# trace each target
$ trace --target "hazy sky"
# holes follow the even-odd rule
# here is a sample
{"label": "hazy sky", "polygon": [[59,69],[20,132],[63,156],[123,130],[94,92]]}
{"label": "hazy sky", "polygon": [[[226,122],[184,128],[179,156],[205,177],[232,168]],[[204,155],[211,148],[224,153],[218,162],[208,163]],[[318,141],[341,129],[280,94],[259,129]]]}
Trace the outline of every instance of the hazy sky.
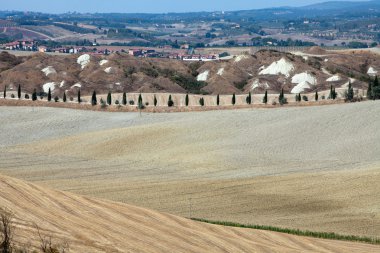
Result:
{"label": "hazy sky", "polygon": [[85,12],[108,12],[131,13],[154,13],[177,12],[202,11],[212,11],[233,10],[254,9],[281,6],[302,6],[325,1],[321,0],[186,0],[112,0],[8,0],[1,0],[0,10],[12,10],[31,11],[55,13],[61,13],[70,11]]}

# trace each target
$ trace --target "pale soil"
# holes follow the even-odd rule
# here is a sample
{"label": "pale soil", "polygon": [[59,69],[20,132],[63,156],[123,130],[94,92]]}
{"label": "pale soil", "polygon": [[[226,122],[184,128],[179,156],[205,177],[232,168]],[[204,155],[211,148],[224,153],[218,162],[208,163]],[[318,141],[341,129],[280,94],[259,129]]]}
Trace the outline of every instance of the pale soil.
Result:
{"label": "pale soil", "polygon": [[14,211],[16,228],[14,238],[18,245],[29,245],[30,249],[39,246],[36,225],[38,226],[43,237],[51,236],[53,244],[68,243],[71,252],[172,252],[261,252],[380,252],[380,245],[375,245],[301,237],[273,232],[248,229],[225,227],[196,222],[180,217],[123,204],[77,196],[73,194],[50,190],[33,184],[6,177],[0,175],[0,200],[1,206]]}
{"label": "pale soil", "polygon": [[330,231],[346,234],[380,236],[380,203],[378,195],[380,175],[380,134],[378,130],[380,119],[380,103],[371,101],[353,104],[307,107],[293,107],[273,109],[258,109],[160,114],[144,113],[112,113],[43,108],[0,107],[1,122],[0,131],[0,173],[40,183],[57,189],[124,202],[184,216],[323,231]]}

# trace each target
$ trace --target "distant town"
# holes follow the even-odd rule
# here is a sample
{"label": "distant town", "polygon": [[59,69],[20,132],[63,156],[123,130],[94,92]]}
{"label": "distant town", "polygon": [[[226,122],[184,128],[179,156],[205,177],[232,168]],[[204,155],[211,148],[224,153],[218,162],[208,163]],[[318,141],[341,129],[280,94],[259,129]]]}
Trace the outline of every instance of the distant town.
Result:
{"label": "distant town", "polygon": [[188,45],[182,45],[178,53],[171,52],[172,47],[169,45],[159,47],[161,50],[141,48],[120,49],[115,49],[115,47],[99,46],[95,43],[94,43],[93,47],[85,46],[72,46],[50,47],[43,45],[39,45],[38,41],[34,40],[18,40],[0,45],[1,50],[20,51],[24,51],[46,53],[69,54],[76,54],[85,53],[93,55],[107,55],[119,52],[128,54],[135,57],[148,58],[166,58],[187,61],[215,61],[220,59],[220,55],[214,54],[195,54],[193,49]]}

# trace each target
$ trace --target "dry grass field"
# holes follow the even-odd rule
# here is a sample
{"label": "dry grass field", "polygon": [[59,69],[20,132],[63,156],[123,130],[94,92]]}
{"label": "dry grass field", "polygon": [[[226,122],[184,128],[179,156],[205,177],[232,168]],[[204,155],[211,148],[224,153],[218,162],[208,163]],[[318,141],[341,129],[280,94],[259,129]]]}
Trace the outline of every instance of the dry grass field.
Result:
{"label": "dry grass field", "polygon": [[282,252],[326,252],[380,252],[380,245],[375,245],[301,237],[273,232],[249,229],[226,227],[206,224],[167,214],[118,203],[77,196],[73,194],[51,190],[29,183],[6,177],[0,176],[0,204],[14,211],[16,228],[14,239],[20,245],[26,245],[28,249],[38,248],[39,242],[36,223],[42,236],[52,236],[53,245],[69,245],[69,252],[180,252]]}
{"label": "dry grass field", "polygon": [[182,216],[286,227],[347,234],[380,237],[380,202],[378,197],[380,176],[380,102],[371,102],[309,107],[297,107],[160,114],[148,113],[111,113],[52,108],[0,107],[0,173],[54,188],[84,195],[122,202]]}

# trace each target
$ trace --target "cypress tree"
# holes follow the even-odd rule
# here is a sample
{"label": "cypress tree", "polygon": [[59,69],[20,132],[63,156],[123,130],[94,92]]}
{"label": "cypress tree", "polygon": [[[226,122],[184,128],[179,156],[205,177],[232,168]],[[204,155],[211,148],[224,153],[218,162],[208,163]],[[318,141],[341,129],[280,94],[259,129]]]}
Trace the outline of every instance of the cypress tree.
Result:
{"label": "cypress tree", "polygon": [[141,93],[140,92],[138,99],[138,107],[139,109],[143,109],[143,101]]}
{"label": "cypress tree", "polygon": [[246,99],[247,104],[251,104],[252,102],[252,98],[251,93],[250,91]]}
{"label": "cypress tree", "polygon": [[315,93],[315,101],[318,101],[319,99],[319,95],[317,90]]}
{"label": "cypress tree", "polygon": [[79,88],[77,96],[78,102],[79,103],[81,103],[81,93]]}
{"label": "cypress tree", "polygon": [[168,107],[170,107],[174,106],[174,101],[173,103],[172,97],[173,96],[169,95],[168,103]]}
{"label": "cypress tree", "polygon": [[154,106],[156,107],[158,102],[155,94],[154,96]]}
{"label": "cypress tree", "polygon": [[379,81],[377,76],[376,76],[372,86],[372,99],[380,99],[380,86]]}
{"label": "cypress tree", "polygon": [[190,95],[186,94],[185,101],[185,105],[188,106],[189,104],[189,96]]}
{"label": "cypress tree", "polygon": [[349,82],[348,89],[346,94],[346,98],[348,101],[352,101],[354,98],[354,90],[353,90],[351,82]]}
{"label": "cypress tree", "polygon": [[266,104],[267,104],[268,100],[268,93],[266,89],[265,94],[263,98],[263,103]]}
{"label": "cypress tree", "polygon": [[372,81],[370,81],[368,85],[367,94],[367,99],[373,99],[372,88]]}
{"label": "cypress tree", "polygon": [[204,97],[200,98],[199,103],[203,108],[204,104],[204,98],[202,98]]}
{"label": "cypress tree", "polygon": [[285,103],[284,90],[282,89],[279,96],[279,103],[282,105]]}
{"label": "cypress tree", "polygon": [[32,101],[36,101],[37,99],[37,93],[35,88],[32,94]]}
{"label": "cypress tree", "polygon": [[49,87],[47,100],[50,102],[52,97],[51,96],[51,90]]}
{"label": "cypress tree", "polygon": [[236,98],[235,93],[233,93],[232,100],[232,105],[235,105],[236,103]]}
{"label": "cypress tree", "polygon": [[126,92],[123,92],[122,103],[124,106],[127,105],[127,99]]}
{"label": "cypress tree", "polygon": [[6,88],[7,88],[5,84],[4,89],[4,91],[3,96],[5,100],[6,97]]}
{"label": "cypress tree", "polygon": [[63,98],[63,102],[66,102],[67,101],[66,94],[64,91]]}
{"label": "cypress tree", "polygon": [[112,98],[111,91],[109,91],[107,97],[107,104],[110,105],[112,104]]}
{"label": "cypress tree", "polygon": [[18,88],[18,99],[21,99],[21,86],[19,83]]}
{"label": "cypress tree", "polygon": [[220,104],[220,98],[218,93],[216,100],[216,103],[218,107]]}
{"label": "cypress tree", "polygon": [[91,102],[92,106],[93,106],[97,105],[97,101],[96,92],[94,89],[92,96]]}
{"label": "cypress tree", "polygon": [[335,100],[337,96],[337,94],[335,90],[335,86],[333,89],[333,100]]}

